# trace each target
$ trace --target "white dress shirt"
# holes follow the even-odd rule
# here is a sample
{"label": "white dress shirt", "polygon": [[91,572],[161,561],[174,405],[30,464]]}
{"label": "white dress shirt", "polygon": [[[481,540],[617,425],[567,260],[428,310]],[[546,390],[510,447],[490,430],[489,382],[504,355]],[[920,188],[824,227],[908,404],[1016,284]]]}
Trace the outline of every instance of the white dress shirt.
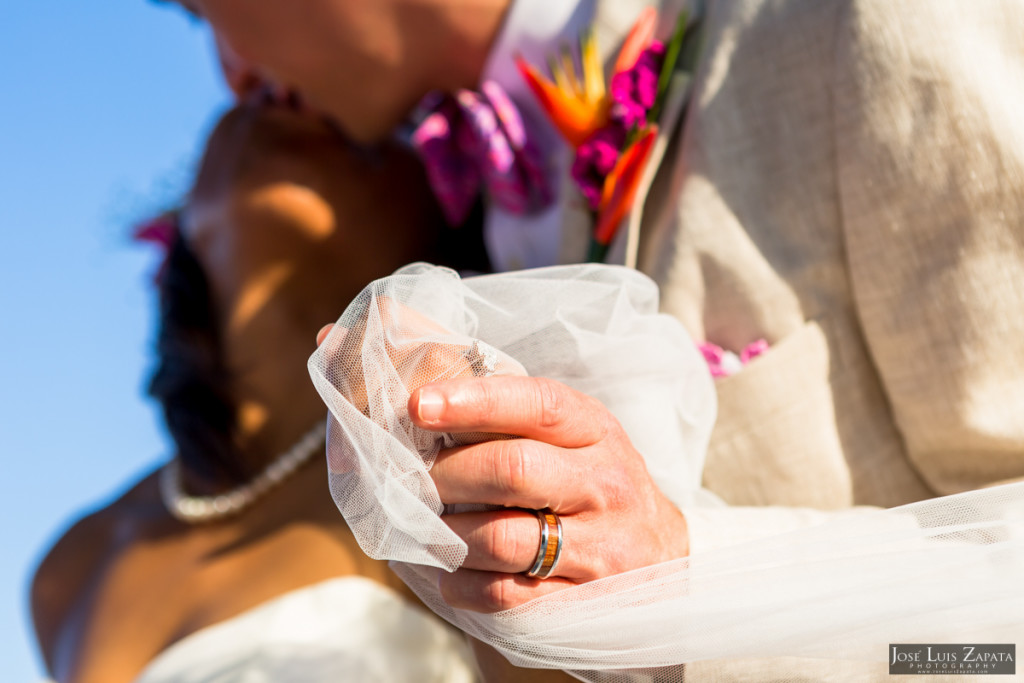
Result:
{"label": "white dress shirt", "polygon": [[[563,257],[563,230],[565,206],[557,200],[573,160],[573,151],[554,128],[516,67],[515,56],[520,55],[529,63],[541,69],[564,42],[577,46],[581,31],[592,24],[595,8],[594,0],[513,0],[500,34],[485,65],[483,80],[492,80],[502,86],[519,109],[530,140],[543,153],[555,201],[539,214],[516,216],[492,205],[487,208],[484,232],[485,242],[494,268],[498,271],[518,270],[552,265],[568,260]],[[581,260],[584,252],[574,260]]]}

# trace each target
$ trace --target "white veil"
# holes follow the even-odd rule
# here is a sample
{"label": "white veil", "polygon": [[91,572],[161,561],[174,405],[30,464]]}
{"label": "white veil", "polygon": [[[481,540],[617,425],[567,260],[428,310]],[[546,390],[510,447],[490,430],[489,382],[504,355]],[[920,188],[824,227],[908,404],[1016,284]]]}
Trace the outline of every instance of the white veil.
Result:
{"label": "white veil", "polygon": [[519,666],[565,669],[587,681],[674,681],[717,662],[787,658],[795,673],[771,674],[772,679],[816,680],[811,662],[825,662],[838,677],[840,661],[852,678],[883,671],[890,643],[947,642],[1014,643],[1024,630],[1024,484],[997,487],[888,510],[861,509],[823,515],[823,523],[785,534],[746,542],[567,589],[499,614],[481,614],[450,608],[437,591],[438,572],[455,570],[467,554],[465,545],[440,519],[442,505],[427,472],[439,449],[454,439],[414,428],[405,410],[411,390],[429,381],[468,373],[467,352],[477,339],[499,350],[498,372],[552,377],[601,400],[622,423],[659,487],[681,508],[719,507],[722,503],[700,487],[704,455],[715,414],[715,392],[706,364],[677,320],[659,313],[655,283],[635,271],[611,266],[571,266],[461,279],[453,271],[417,263],[370,285],[349,307],[309,362],[310,375],[331,413],[328,446],[331,493],[366,553],[375,558],[392,560],[394,569],[439,616],[497,649]]}

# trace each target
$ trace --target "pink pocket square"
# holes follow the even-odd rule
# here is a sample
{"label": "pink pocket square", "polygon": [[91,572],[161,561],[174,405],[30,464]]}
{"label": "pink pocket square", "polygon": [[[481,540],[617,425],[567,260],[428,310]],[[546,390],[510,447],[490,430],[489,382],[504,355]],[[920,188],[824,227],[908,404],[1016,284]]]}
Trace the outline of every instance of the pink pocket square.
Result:
{"label": "pink pocket square", "polygon": [[738,354],[732,351],[726,350],[710,342],[704,342],[697,345],[703,355],[714,378],[728,377],[738,372],[746,365],[769,349],[769,343],[763,338],[750,343]]}

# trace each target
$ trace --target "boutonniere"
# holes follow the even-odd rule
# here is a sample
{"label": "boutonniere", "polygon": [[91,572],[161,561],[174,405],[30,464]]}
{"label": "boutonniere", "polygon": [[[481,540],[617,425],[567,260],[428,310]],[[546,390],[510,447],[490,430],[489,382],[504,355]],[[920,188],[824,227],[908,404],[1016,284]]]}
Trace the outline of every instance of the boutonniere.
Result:
{"label": "boutonniere", "polygon": [[594,224],[587,261],[602,262],[615,235],[632,206],[658,132],[658,120],[687,35],[688,12],[681,13],[668,44],[653,40],[658,13],[652,8],[646,8],[637,19],[621,47],[608,79],[601,64],[593,29],[585,31],[576,45],[564,45],[559,54],[549,58],[550,79],[519,56],[515,60],[522,75],[555,127],[576,152],[571,174],[592,215]]}

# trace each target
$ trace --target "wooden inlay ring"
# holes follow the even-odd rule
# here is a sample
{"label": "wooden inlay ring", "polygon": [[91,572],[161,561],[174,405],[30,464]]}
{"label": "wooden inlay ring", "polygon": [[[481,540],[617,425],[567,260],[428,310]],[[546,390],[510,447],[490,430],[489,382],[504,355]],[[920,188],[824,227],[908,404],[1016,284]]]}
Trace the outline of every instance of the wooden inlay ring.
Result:
{"label": "wooden inlay ring", "polygon": [[533,565],[526,573],[527,577],[542,579],[549,578],[554,571],[559,560],[563,544],[563,532],[560,518],[548,508],[534,511],[540,525],[540,541],[537,556]]}

